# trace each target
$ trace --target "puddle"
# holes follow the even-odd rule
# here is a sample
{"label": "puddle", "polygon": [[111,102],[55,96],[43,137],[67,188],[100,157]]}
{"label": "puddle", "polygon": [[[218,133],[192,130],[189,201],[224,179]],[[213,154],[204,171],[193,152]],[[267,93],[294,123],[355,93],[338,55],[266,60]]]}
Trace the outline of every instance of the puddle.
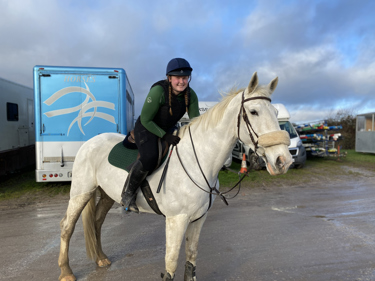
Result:
{"label": "puddle", "polygon": [[371,171],[367,170],[363,168],[360,168],[345,166],[340,167],[346,171],[346,172],[350,172],[357,173],[364,176],[369,177],[375,177],[375,173]]}
{"label": "puddle", "polygon": [[291,210],[297,209],[298,207],[299,206],[295,206],[291,207],[271,207],[272,210],[281,212],[290,213],[295,213]]}

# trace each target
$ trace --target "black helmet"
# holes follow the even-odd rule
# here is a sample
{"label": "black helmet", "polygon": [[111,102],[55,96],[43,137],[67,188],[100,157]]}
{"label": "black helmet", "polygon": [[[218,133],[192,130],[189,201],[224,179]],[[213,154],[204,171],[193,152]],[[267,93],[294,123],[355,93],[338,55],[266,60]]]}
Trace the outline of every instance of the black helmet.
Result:
{"label": "black helmet", "polygon": [[170,61],[167,66],[166,71],[166,75],[181,76],[190,76],[193,69],[191,67],[188,61],[182,58],[175,58],[171,60]]}

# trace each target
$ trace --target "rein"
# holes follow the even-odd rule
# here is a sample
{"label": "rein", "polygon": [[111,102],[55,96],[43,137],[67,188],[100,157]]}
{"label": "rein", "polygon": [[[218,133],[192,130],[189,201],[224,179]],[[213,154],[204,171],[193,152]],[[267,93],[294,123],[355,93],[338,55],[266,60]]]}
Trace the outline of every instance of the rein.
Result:
{"label": "rein", "polygon": [[[221,198],[226,205],[229,205],[226,199],[233,199],[239,194],[241,186],[242,181],[247,174],[246,172],[240,180],[231,188],[225,192],[220,192],[216,187],[217,182],[217,178],[213,187],[209,183],[202,169],[199,161],[197,156],[194,144],[192,137],[190,126],[189,127],[189,134],[193,149],[194,155],[200,170],[202,174],[209,189],[208,191],[197,184],[192,178],[187,171],[185,167],[182,162],[181,158],[178,151],[178,146],[176,146],[176,152],[181,165],[187,175],[194,184],[200,189],[210,195],[217,195]],[[248,101],[254,100],[261,99],[267,100],[271,102],[271,98],[261,96],[244,99],[244,90],[242,93],[242,98],[240,110],[238,116],[237,126],[238,130],[238,138],[242,141],[240,137],[240,131],[241,113],[249,133],[250,138],[254,145],[255,154],[259,157],[256,152],[258,148],[258,139],[256,142],[253,135],[259,138],[252,126],[249,120],[244,107],[244,103]],[[230,198],[226,198],[224,195],[228,193],[238,186],[239,184],[239,188],[237,192],[234,196]],[[211,205],[211,196],[210,197],[209,209]]]}
{"label": "rein", "polygon": [[[226,205],[229,205],[226,199],[232,199],[238,195],[240,191],[240,185],[237,192],[234,196],[230,198],[226,198],[224,195],[228,193],[234,189],[237,185],[239,185],[244,178],[247,174],[244,174],[242,178],[231,188],[228,191],[224,192],[220,192],[216,187],[217,182],[217,178],[213,187],[211,187],[200,165],[196,152],[192,136],[190,126],[189,128],[189,134],[193,149],[194,155],[200,170],[204,178],[209,189],[209,191],[206,190],[198,185],[192,178],[187,171],[185,167],[182,162],[181,158],[178,151],[178,146],[176,146],[176,150],[179,161],[185,172],[190,179],[198,188],[207,193],[211,195],[218,195],[223,201]],[[210,197],[210,206],[211,204],[211,196]]]}

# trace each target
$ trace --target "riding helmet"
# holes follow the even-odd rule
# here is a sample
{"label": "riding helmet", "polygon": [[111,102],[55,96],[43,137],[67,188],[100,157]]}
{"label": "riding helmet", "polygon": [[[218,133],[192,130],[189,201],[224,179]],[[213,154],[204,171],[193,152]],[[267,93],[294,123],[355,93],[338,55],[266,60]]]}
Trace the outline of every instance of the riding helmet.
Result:
{"label": "riding helmet", "polygon": [[167,66],[166,71],[166,75],[181,76],[190,76],[193,69],[191,67],[188,61],[182,58],[175,58],[171,60],[170,61]]}

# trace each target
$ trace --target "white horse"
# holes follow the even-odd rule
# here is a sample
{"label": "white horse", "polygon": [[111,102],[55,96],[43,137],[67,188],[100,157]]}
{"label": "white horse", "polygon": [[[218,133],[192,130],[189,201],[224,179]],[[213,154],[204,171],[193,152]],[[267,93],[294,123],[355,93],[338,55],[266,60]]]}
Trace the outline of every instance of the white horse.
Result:
{"label": "white horse", "polygon": [[[186,250],[185,281],[197,281],[195,274],[198,241],[202,227],[205,221],[210,202],[216,197],[207,193],[212,190],[207,186],[219,188],[217,179],[219,171],[230,154],[238,138],[247,144],[265,160],[268,172],[272,175],[285,174],[293,160],[288,150],[289,136],[285,131],[281,131],[277,119],[275,110],[270,102],[270,97],[279,82],[277,77],[266,86],[258,86],[258,77],[255,71],[247,88],[241,92],[228,94],[221,102],[180,130],[179,135],[181,139],[170,159],[169,167],[160,194],[156,192],[165,163],[146,178],[150,186],[160,210],[166,216],[166,237],[165,274],[162,280],[173,280],[177,266],[178,257],[183,237],[186,236]],[[70,267],[68,255],[70,239],[82,211],[82,216],[88,256],[101,267],[112,264],[102,250],[101,241],[101,227],[107,213],[115,201],[119,203],[124,183],[128,173],[124,170],[113,166],[108,162],[108,155],[113,147],[124,139],[124,135],[112,133],[98,135],[86,142],[78,152],[74,163],[69,205],[65,216],[60,223],[61,231],[61,242],[58,263],[61,270],[60,281],[76,280]],[[154,213],[145,200],[142,192],[138,192],[136,203],[141,212]],[[101,198],[95,206],[96,190],[100,190]],[[194,153],[189,130],[191,134],[199,164]]]}

